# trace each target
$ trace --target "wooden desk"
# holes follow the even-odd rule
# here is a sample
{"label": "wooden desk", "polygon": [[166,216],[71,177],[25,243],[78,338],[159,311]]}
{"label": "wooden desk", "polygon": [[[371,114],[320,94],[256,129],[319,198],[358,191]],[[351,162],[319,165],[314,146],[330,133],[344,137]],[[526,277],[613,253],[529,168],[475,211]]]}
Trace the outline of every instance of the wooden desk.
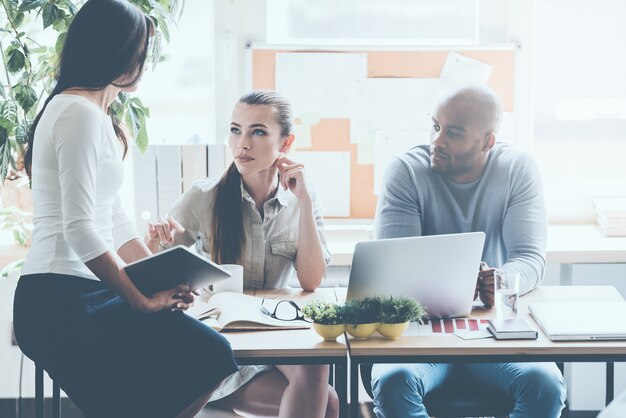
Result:
{"label": "wooden desk", "polygon": [[[520,298],[519,314],[539,330],[539,338],[535,340],[520,340],[498,341],[493,339],[465,340],[455,336],[430,337],[420,336],[404,336],[397,340],[387,340],[379,336],[363,341],[349,339],[351,396],[351,416],[358,417],[358,390],[355,384],[360,364],[387,363],[424,363],[431,362],[442,363],[485,362],[553,362],[607,362],[607,403],[612,399],[613,387],[613,361],[626,361],[626,341],[606,342],[552,342],[543,334],[538,326],[528,313],[528,304],[536,302],[565,301],[579,302],[586,301],[623,301],[621,296],[613,286],[575,286],[561,287],[541,287]],[[477,307],[472,311],[472,317],[486,319],[494,316],[493,310]]]}
{"label": "wooden desk", "polygon": [[[311,329],[303,330],[283,330],[239,332],[223,332],[222,334],[231,344],[238,365],[281,365],[324,364],[333,365],[331,379],[339,397],[341,408],[341,416],[346,416],[347,406],[347,347],[343,336],[332,342],[325,341]],[[330,288],[323,288],[313,292],[305,292],[300,289],[259,290],[248,293],[258,297],[295,300],[301,308],[309,300],[321,299],[336,302],[334,290]]]}

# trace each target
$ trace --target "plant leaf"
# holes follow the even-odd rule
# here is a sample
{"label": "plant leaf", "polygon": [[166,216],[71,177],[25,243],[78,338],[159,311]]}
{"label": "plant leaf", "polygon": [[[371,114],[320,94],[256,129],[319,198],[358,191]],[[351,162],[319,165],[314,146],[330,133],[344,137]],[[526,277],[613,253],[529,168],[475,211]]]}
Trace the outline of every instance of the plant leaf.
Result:
{"label": "plant leaf", "polygon": [[8,264],[1,270],[0,271],[0,277],[4,277],[4,278],[8,277],[9,274],[15,271],[19,270],[23,267],[25,260],[21,259]]}
{"label": "plant leaf", "polygon": [[20,71],[24,68],[25,62],[25,57],[23,53],[18,49],[12,46],[8,48],[7,55],[7,69],[12,73],[16,73]]}
{"label": "plant leaf", "polygon": [[43,19],[43,28],[45,29],[53,24],[62,17],[62,11],[55,5],[51,3],[46,3],[43,7],[42,15]]}
{"label": "plant leaf", "polygon": [[15,16],[13,20],[13,25],[17,28],[19,28],[22,24],[24,20],[24,14],[19,12],[15,15]]}
{"label": "plant leaf", "polygon": [[68,27],[68,23],[64,18],[64,14],[65,12],[61,9],[60,8],[61,17],[54,22],[52,26],[55,31],[59,32],[63,32],[67,31]]}
{"label": "plant leaf", "polygon": [[20,106],[24,111],[26,113],[32,108],[37,101],[37,95],[34,89],[28,85],[24,84],[18,84],[13,87],[12,91],[16,100]]}
{"label": "plant leaf", "polygon": [[142,153],[146,150],[149,144],[149,141],[145,124],[140,127],[136,140],[136,143],[138,147]]}
{"label": "plant leaf", "polygon": [[76,14],[78,10],[71,0],[61,0],[59,4],[65,5],[69,11],[71,15],[75,15]]}
{"label": "plant leaf", "polygon": [[26,144],[28,140],[28,134],[30,126],[30,122],[29,121],[25,119],[25,120],[17,126],[16,133],[16,139],[17,143],[22,144]]}
{"label": "plant leaf", "polygon": [[44,4],[46,0],[24,0],[20,6],[18,10],[18,13],[24,13],[40,7]]}
{"label": "plant leaf", "polygon": [[27,240],[27,238],[25,232],[20,228],[15,228],[12,230],[13,234],[15,241],[16,241],[22,246],[26,246]]}
{"label": "plant leaf", "polygon": [[7,174],[10,160],[10,156],[11,148],[8,140],[8,136],[5,136],[4,142],[2,139],[3,134],[2,133],[2,129],[0,129],[0,179],[5,179]]}
{"label": "plant leaf", "polygon": [[58,37],[55,44],[55,50],[56,54],[60,56],[67,36],[67,32],[62,32]]}

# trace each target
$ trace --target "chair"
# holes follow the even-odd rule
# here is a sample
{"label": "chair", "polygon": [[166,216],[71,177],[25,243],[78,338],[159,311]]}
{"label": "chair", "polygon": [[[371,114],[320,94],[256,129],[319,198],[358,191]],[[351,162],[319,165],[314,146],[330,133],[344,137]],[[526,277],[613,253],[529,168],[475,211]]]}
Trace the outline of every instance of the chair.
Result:
{"label": "chair", "polygon": [[[505,393],[494,396],[494,392],[488,392],[481,388],[477,388],[454,380],[451,380],[425,396],[423,401],[429,415],[443,418],[485,416],[508,416],[513,409],[514,405],[514,400]],[[371,383],[371,375],[372,365],[361,365],[360,370],[363,383],[368,395],[373,398]]]}
{"label": "chair", "polygon": [[[35,375],[35,418],[45,418],[44,397],[44,369],[38,364],[36,364]],[[53,381],[53,409],[52,414],[53,418],[61,418],[60,389],[59,385]]]}

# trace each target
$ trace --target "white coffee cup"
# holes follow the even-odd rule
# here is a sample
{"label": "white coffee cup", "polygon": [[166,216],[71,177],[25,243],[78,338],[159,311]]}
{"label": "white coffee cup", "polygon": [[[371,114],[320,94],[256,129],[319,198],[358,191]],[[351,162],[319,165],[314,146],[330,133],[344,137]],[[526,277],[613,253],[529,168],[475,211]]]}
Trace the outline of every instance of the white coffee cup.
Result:
{"label": "white coffee cup", "polygon": [[231,277],[213,284],[213,292],[217,293],[226,291],[233,292],[243,293],[243,266],[234,264],[224,264],[219,266],[228,271],[231,275]]}

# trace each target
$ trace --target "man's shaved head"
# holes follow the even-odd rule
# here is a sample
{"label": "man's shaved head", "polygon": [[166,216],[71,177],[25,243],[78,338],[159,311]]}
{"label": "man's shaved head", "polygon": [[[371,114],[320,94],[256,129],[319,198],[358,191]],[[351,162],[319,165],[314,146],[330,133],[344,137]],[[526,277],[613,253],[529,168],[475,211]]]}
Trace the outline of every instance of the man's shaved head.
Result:
{"label": "man's shaved head", "polygon": [[438,108],[440,108],[454,103],[454,105],[463,108],[468,118],[481,130],[485,133],[491,132],[495,135],[499,130],[502,118],[502,108],[500,100],[493,90],[485,86],[466,86],[452,92],[440,101]]}

